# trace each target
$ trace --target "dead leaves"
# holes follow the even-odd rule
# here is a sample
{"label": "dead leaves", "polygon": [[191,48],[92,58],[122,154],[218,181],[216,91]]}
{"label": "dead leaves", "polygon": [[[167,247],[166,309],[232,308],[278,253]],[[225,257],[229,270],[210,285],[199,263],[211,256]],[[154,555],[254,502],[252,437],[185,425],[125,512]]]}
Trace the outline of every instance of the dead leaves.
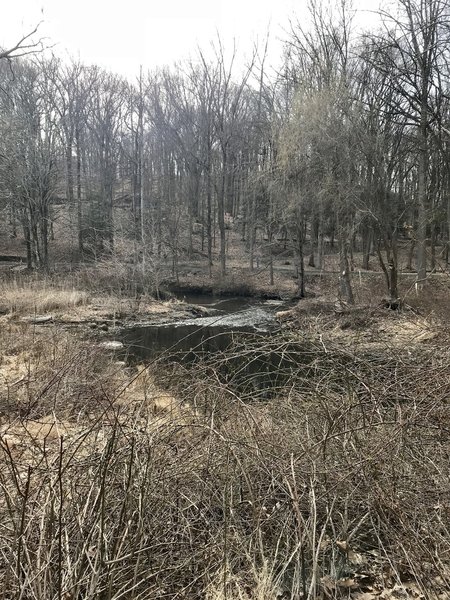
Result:
{"label": "dead leaves", "polygon": [[[329,600],[339,598],[347,598],[353,600],[425,600],[425,596],[420,590],[416,584],[412,583],[401,585],[397,584],[390,588],[383,588],[378,585],[376,581],[369,585],[367,577],[360,577],[335,579],[327,575],[321,579],[321,590],[323,600]],[[445,596],[443,595],[441,600],[448,600],[450,595]]]}
{"label": "dead leaves", "polygon": [[[336,540],[334,544],[345,559],[345,567],[341,572],[342,577],[334,577],[330,575],[326,575],[320,579],[320,592],[319,597],[324,600],[333,600],[343,598],[350,600],[424,600],[428,597],[420,587],[413,580],[411,574],[404,573],[400,575],[392,570],[392,566],[380,557],[376,551],[366,552],[356,552],[347,541]],[[441,579],[441,586],[435,577],[433,588],[435,598],[439,600],[450,600],[450,591]]]}

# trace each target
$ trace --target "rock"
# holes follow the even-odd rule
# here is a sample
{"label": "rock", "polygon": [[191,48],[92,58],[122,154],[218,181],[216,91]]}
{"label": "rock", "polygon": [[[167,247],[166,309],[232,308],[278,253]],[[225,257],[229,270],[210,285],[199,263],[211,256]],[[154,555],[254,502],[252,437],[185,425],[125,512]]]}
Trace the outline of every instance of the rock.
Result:
{"label": "rock", "polygon": [[209,316],[210,312],[207,308],[199,305],[193,305],[189,307],[189,311],[195,316]]}
{"label": "rock", "polygon": [[100,344],[101,347],[107,350],[118,350],[122,349],[124,346],[123,342],[117,341],[105,341]]}
{"label": "rock", "polygon": [[275,314],[275,318],[279,321],[285,321],[290,319],[294,317],[294,315],[292,311],[291,310],[287,310],[285,311],[280,311]]}
{"label": "rock", "polygon": [[127,365],[125,361],[115,361],[113,365],[119,368],[125,368]]}
{"label": "rock", "polygon": [[103,322],[100,326],[99,324],[99,329],[102,331],[108,331],[109,329],[109,328],[108,324],[104,323]]}

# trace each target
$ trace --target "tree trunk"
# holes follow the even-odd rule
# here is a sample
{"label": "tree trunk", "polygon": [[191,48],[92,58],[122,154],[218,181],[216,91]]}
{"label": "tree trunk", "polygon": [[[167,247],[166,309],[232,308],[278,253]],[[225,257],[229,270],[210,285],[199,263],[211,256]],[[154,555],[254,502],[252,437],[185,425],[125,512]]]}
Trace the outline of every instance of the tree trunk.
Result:
{"label": "tree trunk", "polygon": [[427,181],[428,159],[427,120],[427,91],[426,84],[428,80],[425,74],[422,74],[423,87],[422,92],[421,104],[420,125],[418,133],[419,137],[419,152],[418,175],[418,217],[416,237],[417,237],[417,283],[419,288],[423,287],[426,280],[426,266],[427,268],[426,253],[427,217]]}
{"label": "tree trunk", "polygon": [[411,239],[408,253],[407,258],[407,263],[405,267],[406,271],[413,271],[412,262],[413,257],[416,244],[416,241],[413,239]]}
{"label": "tree trunk", "polygon": [[321,272],[324,267],[324,238],[323,215],[323,210],[321,206],[319,213],[318,228],[317,258],[317,267]]}
{"label": "tree trunk", "polygon": [[397,241],[397,237],[395,233],[392,242],[392,255],[389,261],[389,268],[390,280],[389,291],[391,306],[394,307],[394,303],[398,304],[399,300],[398,285],[398,260]]}
{"label": "tree trunk", "polygon": [[211,170],[211,166],[209,161],[206,170],[207,175],[206,179],[207,191],[207,220],[206,224],[207,236],[207,243],[208,265],[209,277],[212,277],[212,268],[213,264],[212,253],[212,193]]}
{"label": "tree trunk", "polygon": [[218,222],[220,237],[220,250],[219,252],[220,256],[221,274],[223,278],[226,273],[226,246],[225,223],[224,219],[226,187],[226,162],[227,158],[225,153],[223,159],[222,172],[220,190],[218,196]]}
{"label": "tree trunk", "polygon": [[41,258],[41,265],[44,270],[47,271],[49,267],[48,250],[48,212],[48,205],[44,199],[43,203],[40,224],[40,233],[42,253]]}
{"label": "tree trunk", "polygon": [[80,259],[82,259],[84,250],[83,245],[83,235],[82,212],[82,198],[81,175],[81,152],[80,135],[77,127],[75,135],[76,147],[77,158],[76,163],[76,175],[77,197],[77,216],[78,238],[78,247]]}
{"label": "tree trunk", "polygon": [[272,246],[273,238],[273,231],[271,227],[270,227],[268,231],[268,239],[269,261],[269,282],[270,286],[274,286],[274,278],[273,257],[273,250]]}
{"label": "tree trunk", "polygon": [[340,269],[339,280],[339,298],[344,301],[350,304],[354,304],[354,300],[350,278],[350,270],[348,256],[348,246],[349,244],[347,228],[340,221],[339,217],[337,226],[338,232],[339,262]]}
{"label": "tree trunk", "polygon": [[377,253],[382,270],[385,276],[389,298],[388,302],[390,307],[394,309],[399,308],[398,279],[398,260],[397,235],[394,230],[390,241],[384,236],[384,244],[387,257],[387,267],[381,253],[380,240],[378,240],[377,247]]}
{"label": "tree trunk", "polygon": [[15,238],[17,237],[17,224],[16,209],[16,205],[14,200],[11,200],[9,207],[10,209],[10,224],[12,228],[12,237]]}
{"label": "tree trunk", "polygon": [[372,244],[373,234],[373,229],[367,224],[363,229],[362,249],[363,253],[362,262],[362,270],[369,270],[369,265],[371,248]]}
{"label": "tree trunk", "polygon": [[430,263],[430,269],[432,273],[434,273],[436,269],[436,226],[433,219],[431,226],[431,231],[430,248],[431,252]]}
{"label": "tree trunk", "polygon": [[297,283],[298,287],[297,292],[298,297],[304,298],[305,294],[305,276],[304,253],[304,243],[303,224],[301,220],[297,224],[297,226],[292,233],[297,239],[296,247],[297,261],[296,269],[297,271]]}
{"label": "tree trunk", "polygon": [[33,258],[32,245],[31,236],[30,225],[26,216],[25,215],[23,225],[24,235],[26,247],[27,263],[27,268],[32,271],[33,268]]}

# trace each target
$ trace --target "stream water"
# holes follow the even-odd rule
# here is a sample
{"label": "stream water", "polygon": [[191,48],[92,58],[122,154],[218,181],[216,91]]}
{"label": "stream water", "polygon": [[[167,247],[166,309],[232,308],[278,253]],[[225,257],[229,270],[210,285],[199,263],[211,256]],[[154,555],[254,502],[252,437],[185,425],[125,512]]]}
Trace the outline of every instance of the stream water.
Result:
{"label": "stream water", "polygon": [[125,330],[122,340],[128,352],[128,360],[140,362],[158,361],[153,373],[159,384],[170,388],[176,379],[177,365],[183,365],[184,378],[187,371],[207,379],[213,374],[213,380],[230,387],[244,397],[254,400],[259,398],[264,400],[273,396],[291,382],[299,372],[299,364],[304,362],[304,357],[299,360],[298,348],[277,335],[279,328],[275,315],[282,305],[281,301],[264,301],[247,298],[222,298],[207,296],[191,296],[182,298],[191,304],[207,307],[208,315],[183,320],[138,326]]}
{"label": "stream water", "polygon": [[237,336],[252,334],[268,335],[277,329],[275,314],[282,302],[274,301],[261,301],[250,298],[233,297],[229,298],[196,295],[182,297],[186,302],[208,308],[208,316],[193,317],[184,320],[131,327],[124,332],[123,341],[129,352],[136,358],[146,360],[162,355],[170,356],[177,354],[179,358],[188,362],[201,354],[226,350]]}
{"label": "stream water", "polygon": [[141,362],[158,361],[154,374],[159,384],[170,387],[174,380],[172,375],[180,363],[194,374],[203,369],[203,377],[209,378],[207,373],[214,373],[217,380],[252,399],[259,398],[266,399],[271,396],[290,379],[297,360],[289,356],[289,352],[280,353],[273,349],[274,337],[279,328],[275,315],[282,305],[282,301],[266,301],[237,297],[229,298],[205,296],[182,297],[187,303],[208,308],[208,315],[183,320],[149,325],[136,326],[125,331],[122,340],[127,350],[129,360]]}

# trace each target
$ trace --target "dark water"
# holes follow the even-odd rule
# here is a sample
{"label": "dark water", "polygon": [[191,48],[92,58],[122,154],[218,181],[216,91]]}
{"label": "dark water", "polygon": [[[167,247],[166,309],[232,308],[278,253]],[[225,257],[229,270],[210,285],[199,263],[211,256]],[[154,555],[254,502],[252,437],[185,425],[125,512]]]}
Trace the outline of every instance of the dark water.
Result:
{"label": "dark water", "polygon": [[188,303],[204,306],[214,310],[210,316],[191,318],[182,321],[170,322],[145,326],[137,326],[126,330],[122,340],[132,356],[141,359],[152,359],[161,355],[170,356],[174,354],[188,362],[192,360],[197,356],[207,353],[226,350],[237,338],[248,335],[257,334],[264,336],[273,333],[277,328],[275,314],[281,303],[271,301],[260,302],[247,298],[222,298],[203,296],[183,297]]}
{"label": "dark water", "polygon": [[266,399],[271,396],[291,378],[296,362],[285,348],[281,354],[276,348],[277,333],[280,329],[274,314],[280,309],[281,302],[271,301],[258,301],[246,298],[220,298],[196,296],[184,298],[191,304],[207,306],[214,313],[208,316],[146,326],[137,326],[126,330],[122,339],[127,349],[129,360],[140,362],[155,361],[156,367],[153,373],[159,383],[170,387],[177,378],[175,374],[180,364],[193,375],[207,379],[212,373],[214,379],[249,397]]}

